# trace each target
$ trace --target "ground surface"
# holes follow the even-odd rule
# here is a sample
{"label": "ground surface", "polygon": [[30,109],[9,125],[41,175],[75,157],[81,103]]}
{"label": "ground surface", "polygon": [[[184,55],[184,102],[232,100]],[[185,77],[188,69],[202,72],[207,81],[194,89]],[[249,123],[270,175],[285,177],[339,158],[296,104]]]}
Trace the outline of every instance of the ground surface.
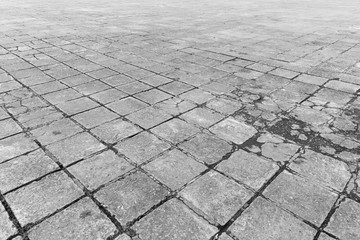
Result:
{"label": "ground surface", "polygon": [[63,240],[98,240],[102,239],[133,240],[237,240],[304,240],[360,240],[360,180],[358,176],[360,149],[360,2],[356,0],[210,0],[186,1],[163,0],[1,0],[0,8],[0,239]]}

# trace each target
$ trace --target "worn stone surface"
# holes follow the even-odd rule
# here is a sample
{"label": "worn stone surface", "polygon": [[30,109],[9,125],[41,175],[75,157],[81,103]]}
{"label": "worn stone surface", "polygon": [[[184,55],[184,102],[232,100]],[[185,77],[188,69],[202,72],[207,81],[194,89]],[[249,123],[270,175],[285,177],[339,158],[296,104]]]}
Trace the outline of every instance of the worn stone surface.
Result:
{"label": "worn stone surface", "polygon": [[306,150],[305,154],[295,160],[290,166],[290,168],[303,175],[306,177],[313,179],[319,182],[324,185],[337,190],[341,192],[346,184],[349,180],[351,176],[348,167],[344,163],[330,157],[314,152],[310,150]]}
{"label": "worn stone surface", "polygon": [[307,239],[311,239],[315,236],[316,231],[298,219],[295,218],[288,213],[271,203],[262,198],[257,198],[250,206],[235,222],[233,226],[230,227],[230,231],[237,237],[245,240],[260,239],[278,240],[293,239],[300,240]]}
{"label": "worn stone surface", "polygon": [[269,198],[276,202],[281,206],[291,211],[301,217],[314,223],[315,225],[320,226],[325,219],[328,213],[335,202],[337,195],[324,188],[298,176],[286,172],[282,172],[270,185],[264,192],[264,196]]}
{"label": "worn stone surface", "polygon": [[253,136],[257,131],[255,128],[244,123],[238,121],[232,118],[228,118],[213,126],[210,130],[221,138],[233,142],[237,144],[241,144]]}
{"label": "worn stone surface", "polygon": [[35,142],[30,139],[30,138],[23,134],[17,134],[17,135],[7,138],[0,140],[0,162],[7,160],[25,153],[36,149],[38,147]]}
{"label": "worn stone surface", "polygon": [[132,168],[130,164],[123,158],[118,157],[114,152],[110,151],[105,152],[101,153],[74,165],[73,165],[67,169],[87,187],[87,188],[91,189],[95,189],[101,185],[106,183],[122,175],[128,171]]}
{"label": "worn stone surface", "polygon": [[132,161],[138,164],[140,164],[146,161],[164,151],[170,147],[170,145],[162,141],[153,135],[146,132],[144,132],[130,138],[123,142],[117,144],[115,147],[118,151],[128,157]]}
{"label": "worn stone surface", "polygon": [[209,134],[204,134],[200,133],[193,138],[187,141],[180,145],[181,148],[195,156],[199,160],[205,163],[210,164],[216,163],[220,160],[228,153],[232,150],[232,146],[223,140]]}
{"label": "worn stone surface", "polygon": [[70,203],[82,195],[82,191],[77,187],[73,181],[62,172],[58,172],[47,176],[39,181],[34,182],[26,186],[7,195],[6,198],[20,223],[24,225],[37,221]]}
{"label": "worn stone surface", "polygon": [[205,170],[207,168],[194,160],[178,150],[173,150],[166,153],[143,167],[154,176],[166,185],[175,190],[179,188],[185,184]]}
{"label": "worn stone surface", "polygon": [[2,204],[0,204],[0,235],[1,239],[6,239],[12,235],[14,235],[17,231],[15,227],[11,221],[9,217]]}
{"label": "worn stone surface", "polygon": [[[2,0],[0,6],[0,197],[5,213],[16,223],[21,220],[10,239],[65,239],[70,238],[139,240],[196,239],[200,240],[221,239],[321,239],[327,234],[335,239],[359,238],[355,235],[344,236],[359,228],[357,221],[322,222],[325,216],[346,217],[343,198],[358,204],[360,193],[359,159],[360,155],[360,25],[358,0],[315,0],[304,5],[304,1],[218,0],[209,1],[139,0],[84,0],[80,1]],[[101,218],[86,217],[87,221],[76,218],[80,200],[73,190],[60,191],[71,179],[94,204]],[[123,182],[112,192],[113,209],[98,201],[96,194]],[[159,199],[149,193],[152,181],[170,192]],[[62,181],[45,180],[62,170],[72,177]],[[245,191],[249,206],[232,198]],[[139,182],[130,180],[137,171],[149,177]],[[190,200],[180,195],[192,187]],[[26,213],[33,224],[23,224]],[[204,181],[211,172],[217,172],[217,176]],[[124,218],[122,226],[116,221],[119,216]],[[73,209],[74,214],[66,213],[65,209]]]}
{"label": "worn stone surface", "polygon": [[134,228],[142,240],[150,240],[154,239],[163,240],[171,239],[175,240],[190,239],[188,240],[204,239],[208,239],[217,232],[216,228],[210,225],[205,221],[194,213],[178,200],[174,199],[169,201],[135,224]]}
{"label": "worn stone surface", "polygon": [[102,189],[96,194],[96,198],[108,208],[110,212],[116,216],[120,223],[124,225],[142,214],[143,214],[153,206],[163,200],[168,193],[166,189],[155,182],[144,174],[139,172],[137,172],[118,181]]}
{"label": "worn stone surface", "polygon": [[20,156],[4,163],[0,164],[0,191],[4,193],[15,188],[20,186],[30,181],[38,178],[50,172],[55,170],[58,166],[41,150],[37,150],[24,155]]}
{"label": "worn stone surface", "polygon": [[105,239],[113,234],[116,229],[112,223],[89,198],[85,198],[67,208],[63,211],[51,217],[32,229],[29,233],[29,239],[34,240],[78,240],[87,239],[92,240]]}
{"label": "worn stone surface", "polygon": [[341,239],[346,239],[353,240],[358,239],[360,235],[360,231],[359,227],[360,223],[360,207],[358,202],[347,199],[341,204],[339,208],[334,214],[331,218],[328,225],[325,230],[337,236]]}
{"label": "worn stone surface", "polygon": [[181,191],[180,195],[205,214],[212,220],[220,224],[225,224],[237,211],[251,196],[253,194],[242,186],[218,173],[211,171],[201,177]]}
{"label": "worn stone surface", "polygon": [[218,170],[226,174],[255,189],[259,189],[262,185],[274,175],[279,168],[276,164],[266,160],[259,157],[254,154],[251,154],[242,150],[233,153],[230,158],[222,162],[217,166],[217,170]]}
{"label": "worn stone surface", "polygon": [[97,136],[102,140],[107,143],[111,143],[112,144],[120,141],[141,131],[141,129],[130,123],[126,121],[118,119],[109,122],[101,125],[91,130],[91,132]]}
{"label": "worn stone surface", "polygon": [[98,141],[93,137],[87,133],[81,133],[63,140],[53,144],[49,145],[48,148],[52,154],[56,155],[55,156],[62,164],[67,165],[88,156],[92,154],[105,148],[105,146]]}

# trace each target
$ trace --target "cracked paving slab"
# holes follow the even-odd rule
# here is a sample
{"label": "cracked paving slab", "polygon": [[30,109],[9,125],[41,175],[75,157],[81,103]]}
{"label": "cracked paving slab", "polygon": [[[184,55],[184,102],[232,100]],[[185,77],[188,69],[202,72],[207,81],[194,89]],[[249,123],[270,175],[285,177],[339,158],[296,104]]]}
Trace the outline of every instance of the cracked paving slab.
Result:
{"label": "cracked paving slab", "polygon": [[291,239],[308,240],[360,240],[360,124],[360,4],[358,0],[314,0],[309,2],[290,0],[222,0],[207,1],[143,0],[67,0],[57,1],[35,0],[3,0],[0,5],[0,128],[0,240],[76,239],[101,240],[241,240],[286,240]]}

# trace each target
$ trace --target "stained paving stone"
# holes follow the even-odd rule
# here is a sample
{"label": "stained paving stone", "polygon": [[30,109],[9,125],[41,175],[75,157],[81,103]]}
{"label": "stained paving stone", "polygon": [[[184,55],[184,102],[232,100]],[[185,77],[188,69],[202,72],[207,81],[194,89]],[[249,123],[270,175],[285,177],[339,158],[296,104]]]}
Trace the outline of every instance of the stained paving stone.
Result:
{"label": "stained paving stone", "polygon": [[158,203],[168,195],[168,191],[163,187],[156,183],[143,173],[137,172],[105,187],[96,193],[95,197],[113,214],[114,214],[118,221],[124,226],[128,223],[146,212],[154,205]]}
{"label": "stained paving stone", "polygon": [[35,128],[48,124],[52,122],[60,119],[64,117],[61,112],[57,111],[54,107],[44,107],[46,108],[42,108],[32,111],[26,112],[17,116],[18,121],[26,128],[34,129]]}
{"label": "stained paving stone", "polygon": [[193,135],[195,135],[198,131],[199,133],[199,129],[189,124],[184,121],[175,118],[160,125],[152,129],[151,131],[157,135],[175,144],[179,143]]}
{"label": "stained paving stone", "polygon": [[220,224],[224,224],[249,200],[253,193],[234,181],[214,171],[210,171],[189,185],[183,190],[179,194],[193,206],[201,210],[205,217]]}
{"label": "stained paving stone", "polygon": [[50,159],[42,150],[36,150],[25,155],[20,156],[4,163],[0,164],[0,192],[5,193],[30,181],[38,178],[58,168],[57,164]]}
{"label": "stained paving stone", "polygon": [[88,133],[81,133],[49,145],[47,148],[62,164],[67,165],[90,155],[105,148],[105,145],[102,144]]}
{"label": "stained paving stone", "polygon": [[2,204],[0,204],[0,238],[3,239],[9,239],[7,238],[13,235],[16,234],[17,230],[11,221],[9,216]]}
{"label": "stained paving stone", "polygon": [[22,132],[22,130],[21,128],[14,120],[10,119],[0,120],[0,139]]}
{"label": "stained paving stone", "polygon": [[148,129],[157,125],[171,118],[172,117],[168,114],[162,111],[152,107],[148,107],[131,114],[129,114],[126,118],[135,123],[146,129]]}
{"label": "stained paving stone", "polygon": [[231,155],[229,159],[223,161],[218,165],[216,169],[253,188],[257,190],[274,175],[279,168],[276,164],[262,158],[254,154],[249,153],[242,150],[239,150]]}
{"label": "stained paving stone", "polygon": [[91,130],[91,132],[101,139],[104,142],[112,144],[120,141],[137,133],[141,131],[142,130],[138,127],[126,121],[119,119],[117,119],[103,124]]}
{"label": "stained paving stone", "polygon": [[170,148],[170,145],[159,139],[153,135],[146,132],[142,132],[142,133],[130,138],[123,142],[117,144],[115,147],[118,151],[128,157],[132,161],[138,164],[140,164],[159,154],[169,148]]}
{"label": "stained paving stone", "polygon": [[168,152],[144,166],[145,171],[146,170],[167,186],[174,190],[176,190],[207,169],[205,166],[197,162],[180,151],[178,150],[173,150]]}
{"label": "stained paving stone", "polygon": [[181,119],[182,118],[188,122],[204,128],[207,128],[219,121],[224,117],[222,115],[218,113],[205,108],[196,108],[194,109],[181,115]]}
{"label": "stained paving stone", "polygon": [[240,102],[237,102],[226,99],[217,98],[207,103],[207,107],[226,115],[231,114],[240,109],[241,109],[242,105]]}
{"label": "stained paving stone", "polygon": [[164,204],[142,219],[133,226],[135,230],[142,240],[154,240],[152,239],[165,240],[169,239],[178,240],[187,239],[191,240],[202,239],[208,239],[217,232],[216,228],[210,225],[204,220],[195,214],[177,199],[173,199]]}
{"label": "stained paving stone", "polygon": [[254,127],[238,121],[233,118],[226,118],[226,119],[222,121],[210,128],[210,132],[211,131],[221,138],[233,142],[237,144],[241,144],[243,143],[257,133],[257,131]]}
{"label": "stained paving stone", "polygon": [[84,98],[80,98],[63,103],[59,104],[57,107],[62,111],[68,115],[71,115],[75,114],[94,108],[100,106],[97,103],[86,97],[82,97]]}
{"label": "stained paving stone", "polygon": [[135,112],[148,106],[149,105],[145,103],[132,97],[128,97],[111,103],[106,106],[108,107],[117,113],[124,116],[125,115]]}
{"label": "stained paving stone", "polygon": [[76,115],[72,117],[75,121],[79,122],[82,125],[87,128],[92,128],[119,117],[117,114],[109,110],[104,107],[99,107]]}
{"label": "stained paving stone", "polygon": [[68,119],[61,119],[61,120],[53,122],[52,123],[48,125],[31,131],[32,135],[43,145],[47,145],[58,141],[74,135],[82,131],[81,127],[70,120]]}
{"label": "stained paving stone", "polygon": [[341,239],[345,239],[352,240],[359,239],[360,235],[360,231],[359,227],[360,223],[360,207],[358,203],[349,199],[346,199],[335,212],[331,217],[329,222],[325,230],[333,234]]}
{"label": "stained paving stone", "polygon": [[224,156],[232,150],[232,146],[230,144],[223,140],[209,134],[200,133],[190,140],[180,144],[180,148],[181,148],[190,153],[194,156],[199,160],[203,162],[208,164],[212,164],[217,162],[221,160]]}
{"label": "stained paving stone", "polygon": [[82,192],[71,179],[62,172],[58,172],[47,176],[42,179],[8,194],[5,197],[12,209],[15,215],[21,224],[24,225],[37,221],[63,207],[81,196]]}
{"label": "stained paving stone", "polygon": [[106,239],[112,235],[113,235],[116,230],[115,225],[107,218],[105,214],[101,212],[97,205],[88,198],[84,198],[79,201],[36,226],[29,231],[29,239],[34,240],[76,240],[87,239],[91,240]]}
{"label": "stained paving stone", "polygon": [[278,240],[293,239],[299,240],[308,239],[313,239],[317,231],[283,210],[272,203],[260,197],[255,200],[242,214],[234,223],[230,228],[231,233],[237,237],[245,240],[260,239]]}
{"label": "stained paving stone", "polygon": [[291,211],[301,217],[313,223],[318,226],[323,222],[334,203],[337,198],[336,194],[312,182],[287,172],[283,172],[264,190],[264,196],[269,198],[278,203],[283,207]]}
{"label": "stained paving stone", "polygon": [[37,144],[24,134],[18,134],[13,136],[0,140],[0,163],[15,157],[23,154],[29,152],[38,148]]}
{"label": "stained paving stone", "polygon": [[301,156],[296,159],[290,164],[290,168],[304,176],[308,178],[313,179],[317,181],[323,185],[334,189],[341,192],[349,180],[351,176],[348,168],[346,164],[337,160],[319,153],[314,152],[310,150],[306,150],[305,154]]}
{"label": "stained paving stone", "polygon": [[129,171],[132,167],[125,159],[118,156],[113,152],[109,150],[94,156],[69,167],[68,170],[88,188],[92,190],[96,189],[101,185],[106,183],[120,176]]}

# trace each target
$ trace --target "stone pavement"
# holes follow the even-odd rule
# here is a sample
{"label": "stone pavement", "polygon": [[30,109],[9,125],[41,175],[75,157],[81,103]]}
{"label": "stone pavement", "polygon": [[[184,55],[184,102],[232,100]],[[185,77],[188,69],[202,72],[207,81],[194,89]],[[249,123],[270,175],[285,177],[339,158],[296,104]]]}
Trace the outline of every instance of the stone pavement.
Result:
{"label": "stone pavement", "polygon": [[27,240],[255,240],[360,240],[360,179],[359,173],[360,143],[360,2],[356,0],[216,0],[181,1],[169,0],[1,0],[0,8],[0,239]]}

